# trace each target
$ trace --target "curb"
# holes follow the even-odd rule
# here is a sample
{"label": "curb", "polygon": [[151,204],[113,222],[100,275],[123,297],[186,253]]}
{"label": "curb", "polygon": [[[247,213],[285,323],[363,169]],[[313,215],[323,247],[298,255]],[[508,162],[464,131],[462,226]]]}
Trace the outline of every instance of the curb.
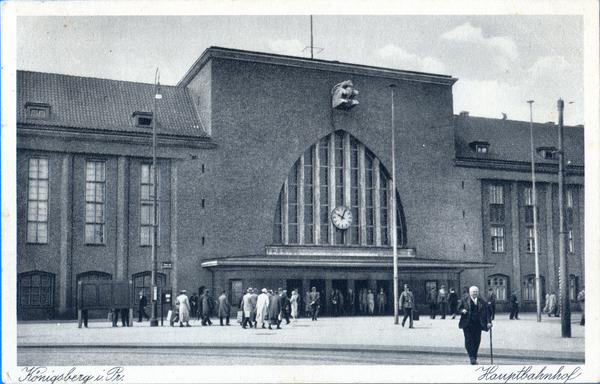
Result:
{"label": "curb", "polygon": [[[260,345],[241,343],[212,344],[208,343],[180,344],[135,344],[131,343],[121,344],[64,344],[46,344],[28,343],[17,345],[17,349],[55,349],[80,348],[103,349],[225,349],[229,350],[234,349],[246,350],[250,347],[254,350],[284,350],[307,351],[356,352],[387,353],[435,354],[444,355],[466,355],[464,349],[447,347],[442,348],[434,347],[400,346],[358,345],[345,345],[323,344],[310,345],[294,344],[272,344]],[[555,361],[564,364],[585,364],[585,353],[574,353],[564,354],[552,352],[500,349],[494,352],[494,357],[505,358],[534,360]],[[489,349],[480,349],[480,357],[489,354]]]}

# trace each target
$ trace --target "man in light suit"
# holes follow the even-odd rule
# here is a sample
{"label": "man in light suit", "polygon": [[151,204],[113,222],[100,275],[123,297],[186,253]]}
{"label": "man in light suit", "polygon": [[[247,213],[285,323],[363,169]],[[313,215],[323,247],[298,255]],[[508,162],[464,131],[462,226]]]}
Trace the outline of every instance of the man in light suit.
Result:
{"label": "man in light suit", "polygon": [[471,365],[477,364],[477,355],[481,340],[481,331],[487,331],[492,327],[491,320],[487,304],[485,300],[478,298],[479,288],[473,285],[469,290],[469,296],[461,299],[457,310],[461,315],[459,323],[459,328],[463,330],[465,341],[465,347],[469,356]]}

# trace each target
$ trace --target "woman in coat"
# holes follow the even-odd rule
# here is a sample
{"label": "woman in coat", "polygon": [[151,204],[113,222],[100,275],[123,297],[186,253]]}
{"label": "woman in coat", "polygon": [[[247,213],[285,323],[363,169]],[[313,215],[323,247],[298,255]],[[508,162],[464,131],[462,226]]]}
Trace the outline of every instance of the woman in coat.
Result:
{"label": "woman in coat", "polygon": [[177,304],[179,308],[179,317],[180,327],[184,327],[183,323],[185,322],[187,327],[192,327],[189,323],[190,309],[190,305],[189,300],[186,294],[186,290],[182,290],[177,297]]}

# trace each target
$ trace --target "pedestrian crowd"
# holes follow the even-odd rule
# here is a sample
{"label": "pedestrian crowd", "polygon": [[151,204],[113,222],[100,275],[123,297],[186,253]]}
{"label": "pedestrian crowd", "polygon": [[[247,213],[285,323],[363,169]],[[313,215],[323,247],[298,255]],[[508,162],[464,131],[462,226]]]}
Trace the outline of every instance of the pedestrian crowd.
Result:
{"label": "pedestrian crowd", "polygon": [[[435,319],[438,314],[442,320],[451,315],[453,320],[460,315],[458,327],[463,330],[465,347],[471,364],[477,364],[478,351],[481,340],[481,332],[491,331],[492,322],[495,318],[497,296],[493,289],[489,289],[486,297],[480,297],[478,287],[463,287],[460,297],[452,287],[448,291],[445,285],[441,285],[439,289],[431,288],[426,297],[431,319]],[[262,288],[261,292],[256,288],[248,288],[238,304],[237,321],[243,329],[253,328],[270,329],[280,329],[284,320],[286,324],[297,320],[304,307],[304,315],[317,322],[323,301],[321,294],[315,286],[301,297],[297,289],[292,290],[290,297],[284,288],[272,289]],[[190,327],[190,319],[196,317],[204,327],[212,325],[211,317],[215,315],[219,318],[221,326],[230,326],[231,305],[226,291],[223,291],[216,301],[212,299],[209,289],[204,288],[200,297],[194,293],[189,299],[186,290],[181,290],[174,302],[174,308],[167,317],[172,327],[178,322],[180,327]],[[376,294],[371,289],[359,289],[358,295],[351,289],[345,294],[334,288],[330,297],[331,316],[358,315],[382,315],[386,313],[387,298],[383,289]],[[399,310],[403,313],[402,328],[408,320],[410,328],[414,328],[414,321],[419,319],[414,293],[409,285],[405,284],[399,298]],[[119,315],[123,326],[129,326],[130,313],[128,308],[115,308],[108,314],[113,327],[117,326]],[[560,313],[555,292],[546,294],[545,306],[542,311],[550,316],[560,317]],[[518,320],[519,310],[517,291],[512,291],[508,296],[510,308],[509,320]],[[145,310],[147,299],[142,290],[139,294],[139,307],[138,322],[150,318]],[[585,295],[584,288],[576,295],[582,313],[580,325],[585,325]],[[359,305],[355,312],[355,303]],[[84,321],[87,328],[87,317]]]}

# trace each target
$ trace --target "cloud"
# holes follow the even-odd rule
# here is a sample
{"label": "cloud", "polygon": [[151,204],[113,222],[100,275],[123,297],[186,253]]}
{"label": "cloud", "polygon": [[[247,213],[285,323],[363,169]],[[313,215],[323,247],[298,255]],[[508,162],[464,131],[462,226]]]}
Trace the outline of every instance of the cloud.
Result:
{"label": "cloud", "polygon": [[409,52],[393,44],[389,44],[376,52],[377,60],[378,61],[377,65],[404,70],[408,70],[433,73],[445,73],[445,67],[443,63],[436,58],[429,56],[423,58],[415,54]]}
{"label": "cloud", "polygon": [[298,40],[283,40],[279,39],[274,41],[269,41],[268,45],[271,52],[278,54],[296,56],[303,56],[303,50],[307,45]]}
{"label": "cloud", "polygon": [[474,27],[468,22],[451,30],[439,36],[443,39],[456,42],[465,43],[472,43],[480,46],[488,50],[499,51],[505,56],[514,60],[518,58],[518,52],[516,44],[513,40],[507,37],[498,37],[484,38],[481,28]]}

